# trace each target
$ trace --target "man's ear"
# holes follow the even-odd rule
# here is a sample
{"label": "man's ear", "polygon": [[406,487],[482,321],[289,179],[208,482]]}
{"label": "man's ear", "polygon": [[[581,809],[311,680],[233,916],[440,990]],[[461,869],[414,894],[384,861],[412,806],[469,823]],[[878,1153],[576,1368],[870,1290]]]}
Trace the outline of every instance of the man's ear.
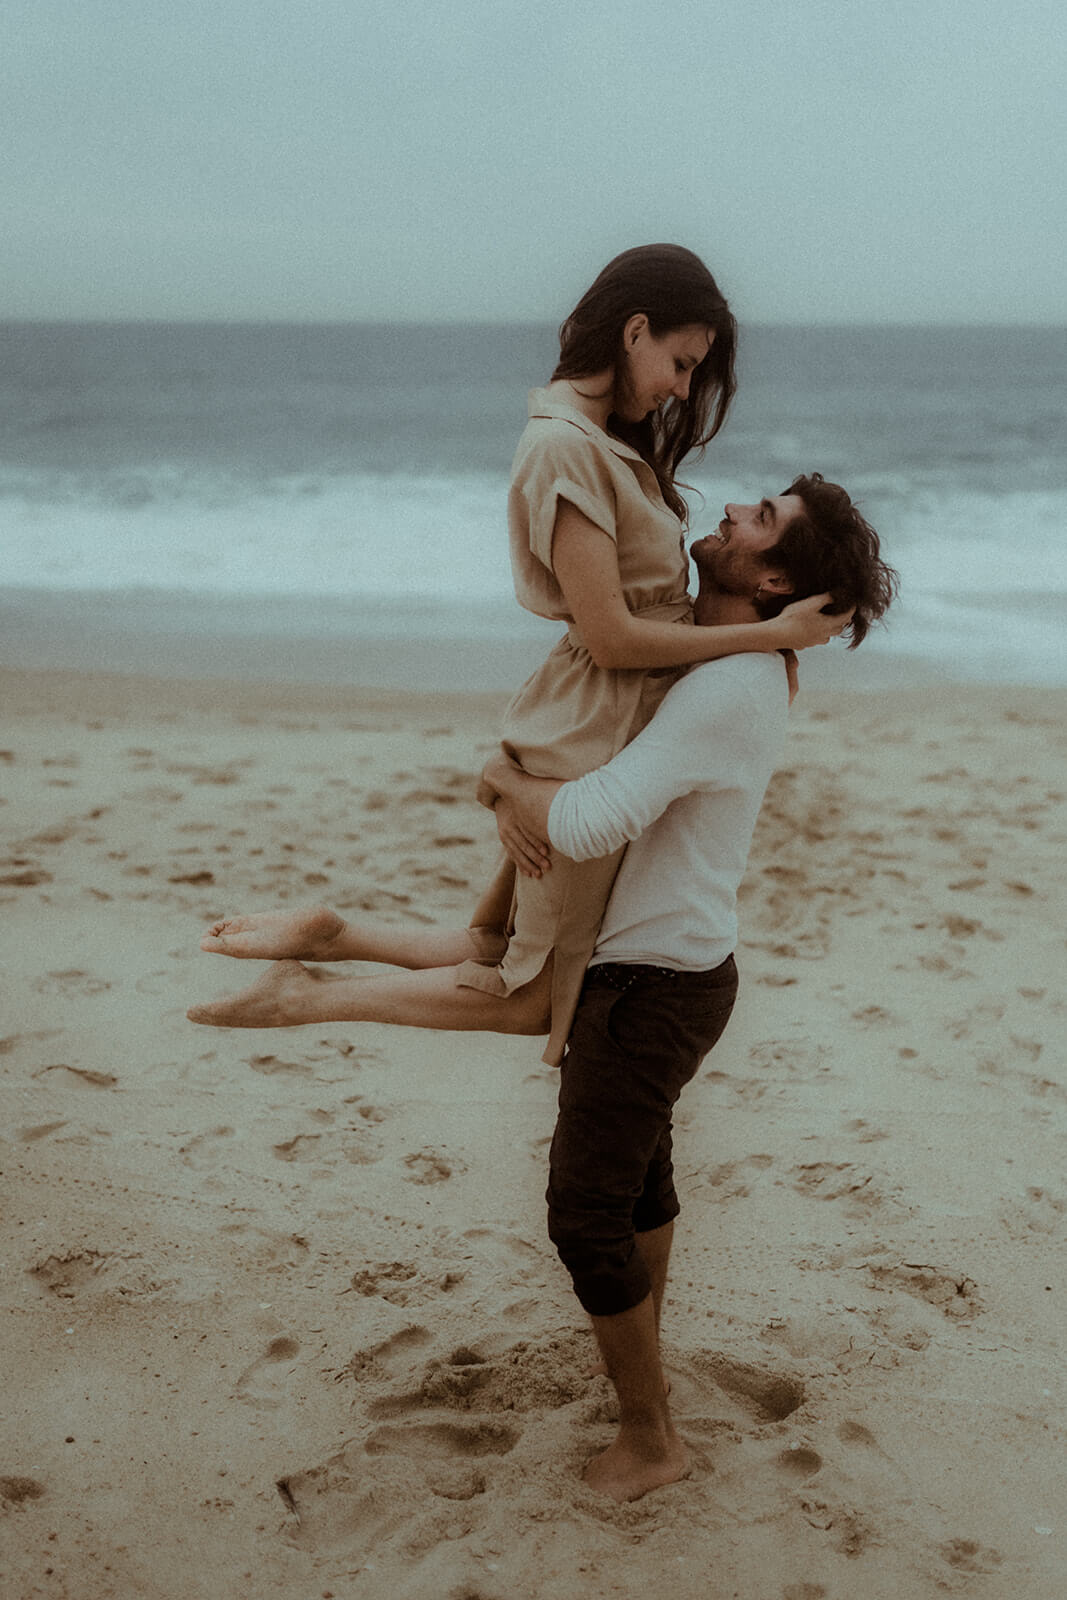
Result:
{"label": "man's ear", "polygon": [[770,569],[760,578],[760,588],[765,593],[780,596],[788,595],[794,593],[794,587],[783,571],[776,569]]}

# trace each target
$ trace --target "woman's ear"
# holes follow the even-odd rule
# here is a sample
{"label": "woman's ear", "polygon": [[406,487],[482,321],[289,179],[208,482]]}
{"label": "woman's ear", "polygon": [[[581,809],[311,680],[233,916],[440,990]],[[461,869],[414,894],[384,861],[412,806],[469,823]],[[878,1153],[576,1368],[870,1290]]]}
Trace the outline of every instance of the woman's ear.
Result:
{"label": "woman's ear", "polygon": [[636,343],[640,335],[649,327],[647,315],[643,313],[636,313],[624,324],[622,340],[624,349],[630,350]]}

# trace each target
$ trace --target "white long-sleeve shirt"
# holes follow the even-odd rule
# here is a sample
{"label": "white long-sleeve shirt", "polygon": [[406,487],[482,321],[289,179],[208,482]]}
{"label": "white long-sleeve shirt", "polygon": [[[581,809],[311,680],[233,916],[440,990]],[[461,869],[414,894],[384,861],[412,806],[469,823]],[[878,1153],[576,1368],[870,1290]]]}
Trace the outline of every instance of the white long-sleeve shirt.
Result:
{"label": "white long-sleeve shirt", "polygon": [[606,765],[562,787],[553,799],[547,827],[552,847],[578,861],[610,853],[629,842],[610,898],[592,962],[614,961],[653,964],[694,971],[713,969],[735,950],[737,938],[736,898],[765,790],[780,757],[787,724],[788,688],[784,662],[776,653],[745,653],[698,665],[672,687],[648,726]]}

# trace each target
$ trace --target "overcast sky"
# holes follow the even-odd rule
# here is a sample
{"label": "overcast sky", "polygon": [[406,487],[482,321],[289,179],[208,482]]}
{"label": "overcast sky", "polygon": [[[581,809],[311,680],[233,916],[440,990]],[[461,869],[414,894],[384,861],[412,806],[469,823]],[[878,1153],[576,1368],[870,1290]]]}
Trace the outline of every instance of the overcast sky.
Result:
{"label": "overcast sky", "polygon": [[708,261],[741,317],[749,321],[1067,322],[1064,0],[437,0],[3,0],[0,316],[54,318],[559,320],[604,260],[628,245],[660,239],[688,243]]}

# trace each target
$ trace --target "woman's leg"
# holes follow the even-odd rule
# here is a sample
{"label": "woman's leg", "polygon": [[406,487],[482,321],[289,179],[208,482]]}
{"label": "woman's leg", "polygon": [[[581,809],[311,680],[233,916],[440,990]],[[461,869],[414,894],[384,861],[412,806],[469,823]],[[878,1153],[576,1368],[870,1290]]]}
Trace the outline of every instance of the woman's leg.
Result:
{"label": "woman's leg", "polygon": [[335,1022],[375,1022],[436,1029],[540,1035],[548,1032],[552,966],[551,957],[536,979],[507,996],[499,996],[456,984],[454,967],[358,978],[313,973],[294,960],[277,960],[251,986],[236,994],[189,1009],[190,1021],[220,1027],[266,1028]]}
{"label": "woman's leg", "polygon": [[469,929],[410,928],[375,922],[352,924],[325,906],[306,910],[270,912],[219,919],[201,938],[201,949],[238,958],[324,962],[355,960],[373,961],[413,969],[456,966],[468,959],[486,959],[486,945]]}

